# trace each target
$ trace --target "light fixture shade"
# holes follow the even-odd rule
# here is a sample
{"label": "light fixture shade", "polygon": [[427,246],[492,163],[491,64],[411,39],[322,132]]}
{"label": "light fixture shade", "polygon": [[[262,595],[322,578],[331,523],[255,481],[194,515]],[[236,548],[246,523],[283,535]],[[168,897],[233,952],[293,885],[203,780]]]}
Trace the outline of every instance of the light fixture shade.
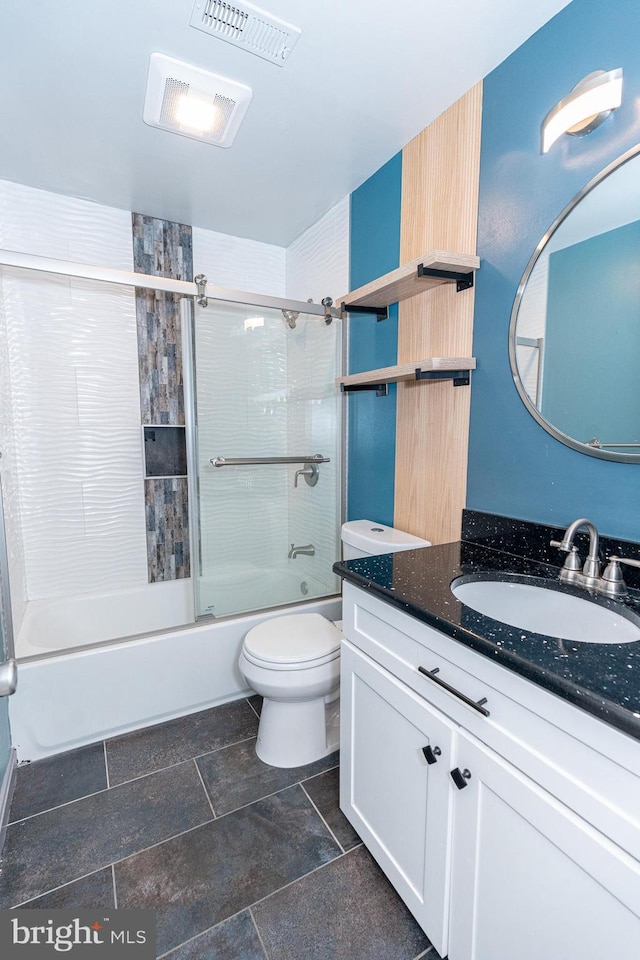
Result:
{"label": "light fixture shade", "polygon": [[585,136],[597,128],[621,104],[623,73],[622,67],[609,71],[595,71],[584,78],[547,115],[542,125],[541,152],[546,153],[557,139],[565,133],[576,136]]}
{"label": "light fixture shade", "polygon": [[158,53],[152,53],[150,60],[143,117],[145,123],[177,134],[228,148],[233,141],[251,100],[252,92],[248,86]]}

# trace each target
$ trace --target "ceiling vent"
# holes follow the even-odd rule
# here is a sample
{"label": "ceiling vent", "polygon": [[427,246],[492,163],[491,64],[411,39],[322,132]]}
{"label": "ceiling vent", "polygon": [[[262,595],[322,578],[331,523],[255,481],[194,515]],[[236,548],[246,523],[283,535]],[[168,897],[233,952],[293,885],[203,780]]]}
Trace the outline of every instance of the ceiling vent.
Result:
{"label": "ceiling vent", "polygon": [[252,97],[252,91],[248,86],[158,53],[152,53],[150,61],[143,117],[145,123],[177,134],[228,148],[233,141]]}
{"label": "ceiling vent", "polygon": [[196,0],[191,14],[190,25],[210,35],[225,41],[278,65],[283,66],[301,34],[300,29],[248,3],[237,4],[218,0]]}

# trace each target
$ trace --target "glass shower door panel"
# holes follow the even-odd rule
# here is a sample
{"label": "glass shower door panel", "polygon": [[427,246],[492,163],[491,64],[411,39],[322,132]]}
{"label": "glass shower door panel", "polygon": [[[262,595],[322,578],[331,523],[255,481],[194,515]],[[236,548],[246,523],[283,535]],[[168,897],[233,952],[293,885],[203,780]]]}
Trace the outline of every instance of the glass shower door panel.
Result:
{"label": "glass shower door panel", "polygon": [[[196,308],[194,345],[200,537],[197,614],[223,616],[284,605],[337,592],[337,581],[330,568],[338,556],[339,478],[338,399],[334,384],[338,353],[338,323],[326,328],[322,318],[301,316],[292,330],[279,310],[227,304]],[[310,487],[297,473],[305,464],[257,464],[212,466],[212,458],[280,458],[318,454],[331,460],[318,466],[318,482]],[[307,548],[301,554],[292,547]]]}

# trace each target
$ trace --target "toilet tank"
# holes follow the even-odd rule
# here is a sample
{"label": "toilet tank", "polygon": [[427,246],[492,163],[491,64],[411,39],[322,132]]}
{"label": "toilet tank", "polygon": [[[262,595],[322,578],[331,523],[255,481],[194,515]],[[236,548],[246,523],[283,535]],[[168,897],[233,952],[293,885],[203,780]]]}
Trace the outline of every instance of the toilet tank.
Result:
{"label": "toilet tank", "polygon": [[347,522],[342,525],[342,539],[343,559],[347,560],[431,546],[430,541],[417,537],[394,528],[367,520],[357,520]]}

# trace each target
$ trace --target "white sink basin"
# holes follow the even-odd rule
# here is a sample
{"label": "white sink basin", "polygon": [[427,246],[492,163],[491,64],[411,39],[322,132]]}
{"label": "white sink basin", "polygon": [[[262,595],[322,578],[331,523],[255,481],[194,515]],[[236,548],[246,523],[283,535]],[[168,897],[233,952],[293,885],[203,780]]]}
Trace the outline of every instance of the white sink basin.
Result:
{"label": "white sink basin", "polygon": [[625,608],[609,608],[585,599],[546,588],[542,586],[494,580],[476,580],[451,586],[454,596],[468,607],[493,619],[520,629],[570,641],[606,644],[616,644],[640,641],[640,626],[633,620],[618,611]]}

